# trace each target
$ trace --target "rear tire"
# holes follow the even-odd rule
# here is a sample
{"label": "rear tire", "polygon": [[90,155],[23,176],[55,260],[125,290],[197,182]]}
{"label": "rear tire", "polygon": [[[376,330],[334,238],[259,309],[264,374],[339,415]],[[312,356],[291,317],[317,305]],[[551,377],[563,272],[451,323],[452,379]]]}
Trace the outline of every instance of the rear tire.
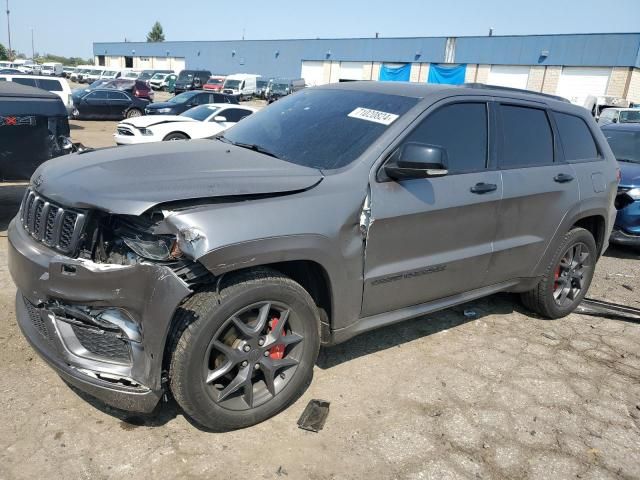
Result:
{"label": "rear tire", "polygon": [[186,140],[190,138],[186,135],[182,133],[178,132],[172,132],[164,137],[163,140],[164,141]]}
{"label": "rear tire", "polygon": [[127,111],[125,115],[126,118],[133,118],[137,117],[142,116],[142,111],[136,108],[132,108],[128,110]]}
{"label": "rear tire", "polygon": [[306,389],[311,380],[320,342],[319,328],[320,322],[318,310],[308,292],[297,283],[276,271],[264,268],[237,273],[222,284],[218,294],[215,287],[195,293],[177,312],[174,333],[170,344],[171,360],[169,370],[170,387],[176,401],[191,418],[211,431],[225,431],[251,426],[274,416],[295,401]]}
{"label": "rear tire", "polygon": [[550,262],[541,280],[535,288],[527,292],[521,294],[521,301],[525,307],[549,319],[557,319],[572,313],[586,295],[594,274],[597,256],[597,247],[593,236],[588,230],[581,228],[574,228],[566,234],[562,242]]}

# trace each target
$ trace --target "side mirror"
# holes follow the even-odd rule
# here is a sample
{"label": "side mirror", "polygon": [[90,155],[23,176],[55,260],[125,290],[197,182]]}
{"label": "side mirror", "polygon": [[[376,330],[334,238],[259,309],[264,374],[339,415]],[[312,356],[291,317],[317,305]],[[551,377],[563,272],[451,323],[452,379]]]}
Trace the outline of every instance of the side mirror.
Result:
{"label": "side mirror", "polygon": [[411,142],[404,145],[392,156],[384,168],[387,175],[395,180],[438,177],[447,175],[448,171],[446,167],[447,161],[447,154],[445,149],[437,146]]}
{"label": "side mirror", "polygon": [[227,118],[224,116],[215,116],[214,119],[215,122],[227,122]]}

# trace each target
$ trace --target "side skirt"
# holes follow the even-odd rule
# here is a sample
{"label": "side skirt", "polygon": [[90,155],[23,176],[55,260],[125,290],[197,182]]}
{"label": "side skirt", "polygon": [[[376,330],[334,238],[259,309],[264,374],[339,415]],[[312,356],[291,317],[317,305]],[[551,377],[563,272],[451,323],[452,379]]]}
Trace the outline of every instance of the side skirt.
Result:
{"label": "side skirt", "polygon": [[393,311],[362,318],[353,324],[342,329],[332,331],[329,345],[334,345],[345,341],[355,336],[368,331],[418,317],[454,306],[499,292],[509,290],[520,283],[522,279],[515,279],[509,281],[484,287],[437,300],[430,302],[407,307]]}

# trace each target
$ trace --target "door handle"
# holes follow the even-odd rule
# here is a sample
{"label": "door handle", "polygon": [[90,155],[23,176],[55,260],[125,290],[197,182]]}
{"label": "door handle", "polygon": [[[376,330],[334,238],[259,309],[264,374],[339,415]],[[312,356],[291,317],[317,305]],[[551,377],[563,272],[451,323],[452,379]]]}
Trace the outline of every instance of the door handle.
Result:
{"label": "door handle", "polygon": [[478,183],[470,189],[471,192],[477,194],[482,194],[492,192],[498,189],[496,184],[492,184],[481,182],[479,183]]}
{"label": "door handle", "polygon": [[564,183],[571,182],[574,178],[571,174],[560,173],[554,177],[554,181],[558,183]]}

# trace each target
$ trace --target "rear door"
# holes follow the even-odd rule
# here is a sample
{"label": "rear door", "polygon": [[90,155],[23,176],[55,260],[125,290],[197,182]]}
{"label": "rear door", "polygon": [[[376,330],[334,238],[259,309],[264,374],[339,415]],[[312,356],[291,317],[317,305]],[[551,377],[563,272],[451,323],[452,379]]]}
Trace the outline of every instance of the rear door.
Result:
{"label": "rear door", "polygon": [[530,278],[565,216],[579,205],[579,189],[575,171],[572,165],[564,162],[554,121],[546,107],[536,103],[503,101],[496,105],[498,129],[498,165],[502,174],[504,190],[498,217],[498,224],[489,279],[490,284],[518,278]]}
{"label": "rear door", "polygon": [[112,118],[119,119],[123,118],[127,109],[128,109],[131,104],[131,99],[124,93],[120,91],[114,90],[108,92],[108,96],[110,107],[109,113]]}
{"label": "rear door", "polygon": [[502,189],[500,173],[492,167],[493,150],[489,134],[490,117],[488,104],[481,99],[468,102],[447,102],[431,108],[416,127],[401,141],[436,145],[447,150],[449,174],[443,177],[423,179],[371,181],[371,207],[369,229],[367,234],[364,277],[363,315],[367,316],[427,302],[475,289],[484,285],[490,262]]}

